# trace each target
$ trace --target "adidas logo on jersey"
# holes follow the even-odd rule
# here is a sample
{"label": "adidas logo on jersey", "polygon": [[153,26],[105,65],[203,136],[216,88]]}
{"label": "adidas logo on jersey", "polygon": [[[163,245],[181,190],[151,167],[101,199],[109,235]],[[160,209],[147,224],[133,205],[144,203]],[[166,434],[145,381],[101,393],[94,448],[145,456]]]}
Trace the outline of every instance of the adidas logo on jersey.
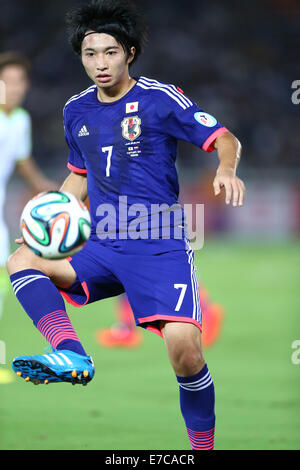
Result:
{"label": "adidas logo on jersey", "polygon": [[80,130],[78,134],[78,137],[86,136],[90,135],[85,125],[80,129]]}

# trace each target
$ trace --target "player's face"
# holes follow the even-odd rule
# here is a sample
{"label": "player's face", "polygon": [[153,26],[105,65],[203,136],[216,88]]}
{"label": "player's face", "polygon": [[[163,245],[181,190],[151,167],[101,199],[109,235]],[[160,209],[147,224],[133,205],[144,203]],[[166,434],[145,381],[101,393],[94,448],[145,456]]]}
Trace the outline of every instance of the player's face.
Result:
{"label": "player's face", "polygon": [[99,88],[104,88],[109,89],[128,79],[128,64],[132,61],[134,54],[134,48],[132,48],[132,55],[128,58],[121,44],[118,43],[115,38],[110,35],[102,33],[95,33],[86,36],[82,44],[82,62],[87,74],[97,86]]}
{"label": "player's face", "polygon": [[29,86],[29,82],[27,74],[23,67],[18,65],[8,65],[1,70],[0,76],[0,80],[4,81],[5,85],[5,106],[9,109],[13,109],[21,105],[25,98]]}

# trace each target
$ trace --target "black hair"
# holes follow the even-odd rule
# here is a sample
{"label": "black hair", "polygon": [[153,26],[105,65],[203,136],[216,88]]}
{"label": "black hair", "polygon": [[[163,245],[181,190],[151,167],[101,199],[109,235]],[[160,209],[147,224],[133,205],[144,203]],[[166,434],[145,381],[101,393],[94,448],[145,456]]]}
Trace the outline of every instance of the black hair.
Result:
{"label": "black hair", "polygon": [[11,65],[16,66],[14,65],[19,66],[23,68],[28,76],[30,75],[31,69],[31,64],[28,58],[21,53],[16,51],[9,51],[0,54],[0,74],[4,68]]}
{"label": "black hair", "polygon": [[134,46],[136,51],[133,63],[141,53],[147,39],[146,27],[142,16],[132,1],[128,0],[91,0],[88,4],[84,4],[78,8],[67,13],[67,21],[69,40],[76,54],[81,55],[81,46],[88,29],[100,33],[105,33],[114,37],[119,44],[121,44],[128,56],[131,54],[130,48]]}

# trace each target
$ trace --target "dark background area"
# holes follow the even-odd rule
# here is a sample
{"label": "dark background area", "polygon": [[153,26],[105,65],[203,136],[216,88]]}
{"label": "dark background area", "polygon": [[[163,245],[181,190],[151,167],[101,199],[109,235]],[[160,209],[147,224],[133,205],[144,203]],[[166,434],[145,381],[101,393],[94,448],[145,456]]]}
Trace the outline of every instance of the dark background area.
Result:
{"label": "dark background area", "polygon": [[[142,75],[179,86],[204,110],[214,115],[239,138],[243,146],[243,169],[258,169],[264,173],[272,170],[299,169],[300,127],[300,106],[292,103],[292,82],[300,77],[300,2],[288,0],[238,1],[169,0],[157,1],[144,0],[136,2],[144,13],[149,27],[149,41],[144,53],[132,69],[132,76]],[[32,88],[24,105],[33,116],[34,156],[43,168],[56,167],[58,171],[65,170],[68,150],[64,140],[62,112],[65,103],[70,97],[91,85],[79,60],[68,43],[65,24],[65,13],[83,2],[75,0],[51,1],[24,0],[1,0],[0,31],[0,51],[17,50],[24,52],[32,61]],[[180,146],[179,164],[184,163],[186,172],[207,164],[208,160],[196,147],[185,144]]]}

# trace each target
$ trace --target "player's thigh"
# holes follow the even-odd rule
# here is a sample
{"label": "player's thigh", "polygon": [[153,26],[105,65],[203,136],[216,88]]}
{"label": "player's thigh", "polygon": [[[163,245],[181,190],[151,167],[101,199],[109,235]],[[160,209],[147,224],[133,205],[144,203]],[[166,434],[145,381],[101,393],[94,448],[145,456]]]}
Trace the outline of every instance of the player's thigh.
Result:
{"label": "player's thigh", "polygon": [[9,274],[11,275],[17,272],[27,269],[35,269],[40,271],[47,275],[56,286],[64,288],[73,284],[76,279],[76,275],[75,271],[71,265],[66,259],[58,260],[49,260],[39,257],[26,246],[22,246],[9,257],[7,263],[7,269]]}

